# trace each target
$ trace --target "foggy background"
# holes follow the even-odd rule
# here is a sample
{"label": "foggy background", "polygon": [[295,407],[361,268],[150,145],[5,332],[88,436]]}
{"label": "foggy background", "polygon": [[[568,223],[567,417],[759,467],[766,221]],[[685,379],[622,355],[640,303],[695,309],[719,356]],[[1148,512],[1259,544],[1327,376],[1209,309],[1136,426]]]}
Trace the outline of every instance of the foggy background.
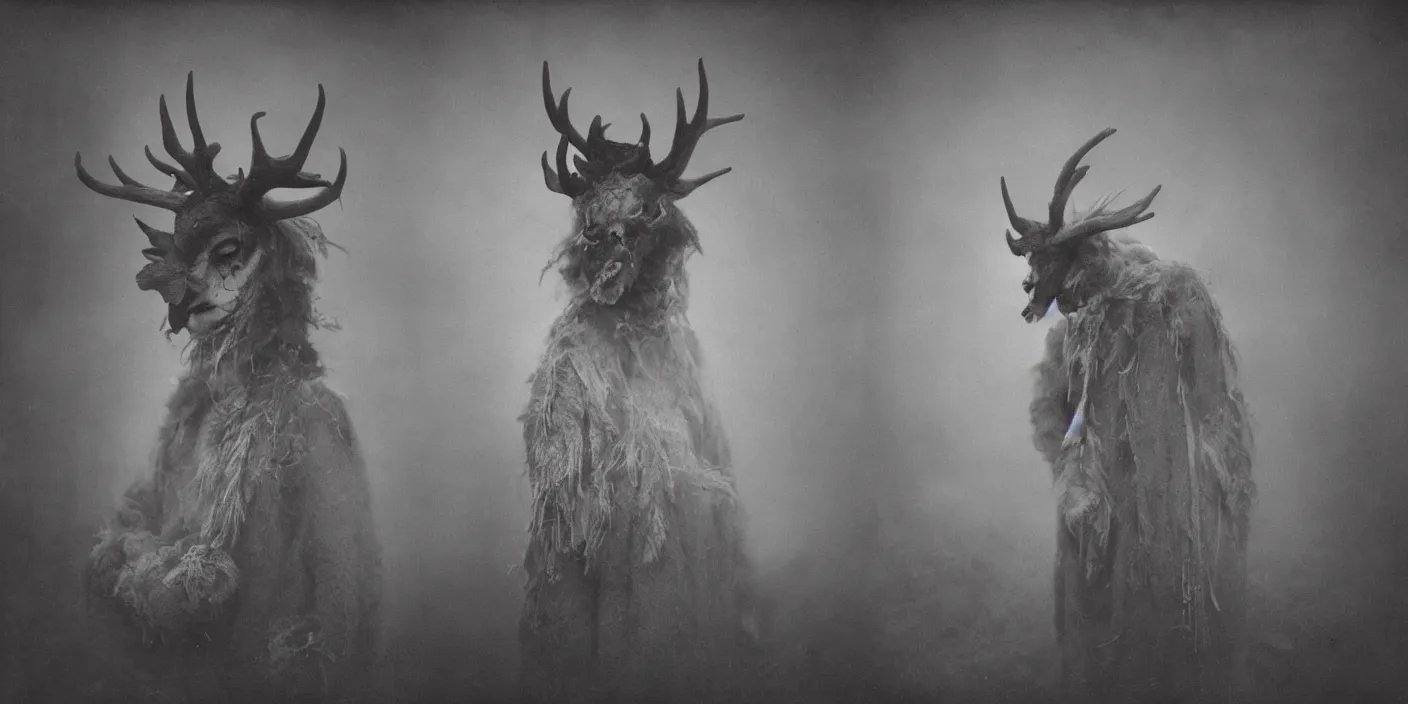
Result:
{"label": "foggy background", "polygon": [[268,111],[260,126],[271,151],[290,152],[325,85],[328,108],[307,169],[332,174],[339,145],[349,152],[344,200],[315,215],[340,251],[320,263],[319,307],[344,329],[314,334],[333,388],[346,395],[370,469],[387,574],[388,662],[382,686],[400,701],[483,700],[506,695],[516,670],[516,627],[528,502],[519,415],[551,321],[566,303],[555,271],[537,276],[569,224],[569,200],[544,188],[538,157],[558,142],[541,105],[540,62],[551,62],[555,91],[573,87],[572,116],[582,130],[599,113],[617,141],[633,141],[647,112],[657,159],[668,151],[676,86],[694,110],[699,56],[710,71],[711,114],[748,116],[703,138],[688,174],[735,168],[680,204],[699,230],[705,254],[691,259],[691,316],[731,439],[754,550],[778,610],[770,645],[780,692],[832,698],[934,694],[1028,700],[1050,694],[1055,668],[1050,592],[1055,522],[1049,475],[1032,446],[1026,408],[1047,325],[1022,322],[1024,264],[1005,249],[998,176],[1006,175],[1018,212],[1040,218],[1062,161],[1100,128],[1120,130],[1091,154],[1076,205],[1124,188],[1123,204],[1163,183],[1153,218],[1132,231],[1161,254],[1207,271],[1240,354],[1259,447],[1250,563],[1257,586],[1255,668],[1266,695],[1395,692],[1408,612],[1394,587],[1408,576],[1401,515],[1405,370],[1403,244],[1405,53],[1399,17],[1360,9],[943,5],[935,9],[804,4],[561,4],[521,10],[436,6],[291,9],[226,3],[193,9],[155,5],[106,10],[0,4],[0,231],[6,246],[0,278],[0,598],[0,699],[80,698],[101,669],[85,650],[79,573],[92,535],[120,490],[145,471],[186,336],[161,336],[162,305],[133,282],[145,243],[131,216],[169,228],[169,214],[91,193],[73,175],[74,150],[106,181],[108,153],[141,181],[161,183],[140,152],[144,144],[161,153],[157,97],[166,93],[182,140],[190,140],[179,102],[190,69],[206,136],[224,145],[218,169],[247,167],[250,113]]}
{"label": "foggy background", "polygon": [[1082,160],[1092,168],[1071,199],[1079,208],[1124,189],[1117,206],[1127,205],[1162,183],[1151,220],[1127,231],[1166,258],[1185,261],[1206,273],[1237,349],[1258,447],[1252,472],[1260,493],[1253,511],[1249,564],[1254,585],[1252,673],[1267,701],[1402,696],[1407,612],[1401,588],[1408,570],[1403,517],[1405,436],[1405,235],[1402,198],[1408,179],[1404,145],[1408,105],[1401,78],[1408,67],[1401,17],[1381,8],[1277,5],[1146,7],[1061,4],[897,10],[888,13],[883,41],[889,58],[884,81],[892,129],[879,148],[892,176],[875,208],[887,215],[877,392],[889,412],[894,470],[912,483],[919,518],[884,551],[900,565],[889,579],[894,677],[908,689],[1030,697],[1056,672],[1050,586],[1056,522],[1049,470],[1032,447],[1027,408],[1050,319],[1028,326],[1020,317],[1027,264],[1006,249],[999,177],[1005,176],[1018,214],[1044,221],[1056,175],[1075,149],[1106,126],[1120,130]]}
{"label": "foggy background", "polygon": [[345,395],[368,462],[387,575],[388,691],[406,702],[500,696],[513,681],[522,574],[510,573],[525,543],[529,501],[519,415],[552,321],[567,301],[555,270],[538,276],[570,224],[570,201],[545,189],[538,158],[557,144],[541,98],[541,61],[551,62],[556,92],[572,86],[572,115],[581,130],[599,113],[617,141],[635,141],[642,111],[653,120],[656,159],[669,152],[678,86],[692,111],[699,93],[695,62],[703,56],[710,78],[712,115],[746,113],[746,120],[709,133],[694,154],[689,175],[732,165],[734,171],[681,202],[700,234],[705,255],[692,258],[692,321],[704,347],[707,383],[727,420],[758,559],[765,568],[828,550],[851,530],[853,500],[845,487],[874,421],[865,394],[863,316],[872,312],[873,194],[854,183],[869,144],[861,138],[868,111],[849,102],[857,76],[874,76],[858,32],[833,11],[565,6],[520,10],[415,6],[312,11],[228,4],[97,10],[8,5],[4,12],[4,333],[5,465],[6,693],[78,696],[86,684],[79,574],[93,532],[125,485],[144,473],[186,338],[163,339],[161,303],[134,285],[144,240],[131,217],[169,228],[169,213],[93,194],[74,177],[73,151],[107,181],[107,153],[142,181],[165,185],[141,155],[144,144],[161,153],[157,99],[164,92],[183,140],[190,144],[181,101],[186,72],[193,69],[198,110],[206,136],[224,146],[216,167],[230,173],[248,164],[250,114],[267,110],[260,128],[272,153],[290,152],[313,110],[320,82],[327,91],[327,111],[306,170],[332,174],[340,146],[349,152],[349,176],[343,200],[314,215],[331,239],[348,249],[320,262],[319,309],[344,327],[314,335],[334,388]]}

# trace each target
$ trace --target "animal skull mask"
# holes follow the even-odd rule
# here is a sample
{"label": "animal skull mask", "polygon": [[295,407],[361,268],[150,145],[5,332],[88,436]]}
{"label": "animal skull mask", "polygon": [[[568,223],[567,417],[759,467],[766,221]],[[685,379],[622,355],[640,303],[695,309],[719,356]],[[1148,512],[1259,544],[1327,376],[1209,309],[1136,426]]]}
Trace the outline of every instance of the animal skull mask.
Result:
{"label": "animal skull mask", "polygon": [[[163,94],[159,101],[163,146],[178,166],[163,163],[147,148],[145,153],[152,166],[176,180],[170,190],[151,188],[129,177],[110,156],[108,162],[122,185],[116,186],[98,181],[83,168],[80,154],[74,155],[77,176],[87,187],[103,195],[162,208],[175,213],[174,232],[164,232],[136,220],[152,246],[142,252],[149,262],[136,276],[139,289],[158,291],[168,306],[168,321],[174,333],[186,327],[199,334],[216,325],[235,306],[238,293],[260,261],[264,244],[256,239],[274,222],[310,214],[339,199],[347,176],[347,155],[340,149],[340,167],[336,180],[330,184],[319,175],[302,171],[323,116],[326,98],[321,84],[316,109],[293,154],[279,158],[269,157],[256,124],[266,113],[258,112],[251,117],[252,156],[248,174],[242,170],[230,179],[219,177],[212,166],[221,145],[206,141],[196,113],[192,74],[187,73],[186,110],[194,145],[188,152],[177,137]],[[274,202],[266,194],[278,188],[323,188],[323,192],[295,202]]]}
{"label": "animal skull mask", "polygon": [[1090,235],[1125,228],[1152,218],[1154,213],[1145,213],[1162,187],[1158,185],[1143,199],[1121,210],[1107,213],[1102,205],[1074,222],[1066,223],[1064,219],[1065,206],[1075,187],[1088,172],[1089,166],[1078,166],[1081,159],[1098,144],[1117,131],[1110,127],[1087,141],[1065,164],[1057,179],[1045,224],[1017,216],[1003,177],[1001,183],[1003,200],[1012,227],[1022,236],[1015,239],[1009,229],[1006,233],[1007,246],[1014,255],[1026,257],[1031,270],[1023,283],[1024,290],[1031,296],[1021,315],[1030,323],[1042,319],[1054,300],[1068,314],[1073,302],[1064,299],[1066,281],[1076,260],[1079,245]]}

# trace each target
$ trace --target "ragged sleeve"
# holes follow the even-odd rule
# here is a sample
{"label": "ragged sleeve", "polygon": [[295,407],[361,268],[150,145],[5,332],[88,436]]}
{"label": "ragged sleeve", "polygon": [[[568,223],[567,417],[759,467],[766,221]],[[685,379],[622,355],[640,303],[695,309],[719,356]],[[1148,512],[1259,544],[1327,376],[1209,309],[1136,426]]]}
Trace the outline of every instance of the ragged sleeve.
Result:
{"label": "ragged sleeve", "polygon": [[[154,535],[160,533],[161,507],[155,481],[158,469],[135,481],[121,495],[114,513],[98,536],[98,542],[91,550],[88,563],[87,583],[94,596],[112,596],[120,571],[126,562],[126,546],[130,543],[145,544],[155,541]],[[140,546],[133,544],[134,550]]]}
{"label": "ragged sleeve", "polygon": [[588,394],[585,382],[572,363],[573,350],[556,350],[559,354],[550,356],[532,377],[530,403],[521,417],[529,476],[535,492],[569,479],[584,480],[590,471]]}
{"label": "ragged sleeve", "polygon": [[[747,513],[740,503],[718,506],[718,521],[724,526],[734,559],[736,598],[743,621],[743,627],[751,638],[760,639],[767,630],[770,617],[766,597],[760,593],[756,564],[747,542]],[[718,407],[701,391],[700,405],[702,417],[690,417],[696,446],[702,459],[731,477],[735,476],[732,461],[731,449]],[[696,369],[703,369],[702,348],[696,335],[692,330],[685,329],[685,340]]]}
{"label": "ragged sleeve", "polygon": [[1068,322],[1063,318],[1053,325],[1046,337],[1044,357],[1036,367],[1035,394],[1029,408],[1033,432],[1032,436],[1034,445],[1048,463],[1054,462],[1059,454],[1063,438],[1074,412],[1074,404],[1069,397],[1070,383],[1063,349]]}
{"label": "ragged sleeve", "polygon": [[1178,313],[1185,351],[1181,372],[1189,399],[1201,461],[1208,461],[1218,482],[1222,498],[1239,522],[1245,522],[1254,489],[1251,477],[1253,441],[1245,404],[1238,382],[1233,348],[1222,325],[1220,312],[1204,284],[1191,269],[1182,273],[1187,279]]}
{"label": "ragged sleeve", "polygon": [[382,584],[380,547],[375,533],[367,469],[342,400],[330,391],[318,387],[313,393],[314,403],[304,411],[302,432],[306,438],[306,448],[297,470],[302,478],[303,561],[312,577],[314,597],[311,610],[302,623],[286,632],[271,634],[271,652],[299,658],[301,666],[319,660],[324,684],[321,702],[357,702],[368,698],[378,633]]}
{"label": "ragged sleeve", "polygon": [[[700,404],[702,411],[702,418],[691,418],[697,447],[702,458],[711,465],[719,468],[726,473],[732,475],[732,457],[731,446],[724,428],[717,405],[701,389],[700,396]],[[691,330],[685,329],[686,343],[697,370],[702,370],[704,366],[702,349],[696,334]]]}

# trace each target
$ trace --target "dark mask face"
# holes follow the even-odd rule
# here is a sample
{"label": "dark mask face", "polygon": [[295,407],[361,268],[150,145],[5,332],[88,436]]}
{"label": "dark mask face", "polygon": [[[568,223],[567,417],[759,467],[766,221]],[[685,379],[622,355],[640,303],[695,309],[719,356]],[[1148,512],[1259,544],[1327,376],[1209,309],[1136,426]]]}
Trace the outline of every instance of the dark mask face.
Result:
{"label": "dark mask face", "polygon": [[[1025,255],[1029,265],[1029,274],[1023,282],[1023,290],[1029,294],[1029,302],[1022,312],[1023,318],[1029,323],[1038,321],[1045,317],[1053,301],[1060,301],[1067,279],[1076,260],[1075,248],[1054,247],[1045,249],[1038,249]],[[1061,312],[1066,313],[1070,312],[1063,307]]]}
{"label": "dark mask face", "polygon": [[1008,192],[1004,177],[1001,181],[1002,196],[1010,223],[1020,236],[1014,237],[1010,229],[1006,234],[1006,244],[1013,255],[1026,257],[1030,270],[1022,285],[1030,299],[1022,312],[1023,318],[1030,323],[1043,319],[1055,300],[1063,313],[1070,314],[1075,304],[1067,293],[1066,288],[1078,258],[1080,245],[1092,235],[1128,227],[1153,217],[1147,210],[1161,188],[1157,187],[1143,199],[1119,211],[1109,211],[1107,199],[1083,215],[1074,216],[1068,221],[1064,210],[1075,186],[1083,179],[1089,167],[1079,165],[1081,159],[1099,143],[1114,133],[1115,129],[1107,129],[1086,142],[1069,158],[1057,178],[1045,223],[1018,216]]}
{"label": "dark mask face", "polygon": [[[146,186],[125,173],[110,156],[109,163],[121,185],[100,182],[84,169],[80,155],[75,155],[76,176],[89,188],[105,196],[162,208],[176,214],[174,231],[164,232],[137,221],[152,246],[142,252],[150,263],[137,274],[139,289],[158,291],[168,306],[168,321],[174,333],[186,327],[199,336],[215,329],[233,312],[262,257],[265,241],[255,236],[277,221],[310,214],[339,199],[347,176],[346,154],[342,151],[337,179],[330,183],[317,174],[302,170],[322,121],[326,98],[321,85],[314,114],[292,154],[284,157],[270,157],[257,127],[263,112],[254,114],[250,121],[253,152],[248,170],[228,179],[219,177],[212,165],[221,145],[206,140],[197,115],[192,75],[188,74],[185,107],[194,145],[187,151],[176,133],[163,95],[159,102],[163,145],[177,166],[161,161],[148,149],[145,154],[152,166],[176,181],[169,191]],[[319,194],[292,202],[274,202],[265,196],[274,189],[322,188]]]}
{"label": "dark mask face", "polygon": [[665,231],[675,211],[670,199],[657,184],[645,176],[637,174],[629,177],[611,176],[603,180],[577,204],[576,244],[580,249],[575,255],[577,275],[592,300],[607,305],[614,304],[637,283],[644,265],[673,233]]}
{"label": "dark mask face", "polygon": [[255,229],[225,214],[219,204],[206,201],[178,215],[174,237],[143,226],[154,246],[142,252],[149,262],[136,277],[140,289],[158,291],[168,306],[168,321],[172,333],[187,329],[195,336],[204,335],[216,329],[237,308],[250,281],[263,256],[262,247],[254,235]]}

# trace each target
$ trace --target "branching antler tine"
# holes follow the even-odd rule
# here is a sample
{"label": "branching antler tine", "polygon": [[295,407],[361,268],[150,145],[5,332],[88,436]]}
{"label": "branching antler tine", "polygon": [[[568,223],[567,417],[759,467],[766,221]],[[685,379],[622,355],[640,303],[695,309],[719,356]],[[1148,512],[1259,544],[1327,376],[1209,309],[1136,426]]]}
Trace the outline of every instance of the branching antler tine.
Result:
{"label": "branching antler tine", "polygon": [[678,179],[671,188],[672,193],[676,196],[677,199],[681,199],[688,195],[701,186],[715,179],[732,171],[731,166],[715,171],[693,179]]}
{"label": "branching antler tine", "polygon": [[698,63],[698,69],[700,84],[700,96],[693,118],[686,121],[686,108],[682,91],[677,88],[677,117],[675,135],[669,155],[656,166],[662,174],[678,179],[683,173],[702,135],[713,128],[742,120],[745,115],[739,114],[724,117],[708,118],[708,87],[707,76],[701,58]]}
{"label": "branching antler tine", "polygon": [[557,119],[555,125],[558,131],[568,136],[570,143],[580,151],[584,151],[587,147],[587,142],[576,129],[571,122],[568,107],[568,101],[571,89],[565,90],[560,100],[557,112]]}
{"label": "branching antler tine", "polygon": [[340,158],[339,172],[334,182],[322,192],[302,200],[285,203],[272,203],[265,201],[261,207],[262,211],[271,221],[275,221],[310,214],[336,201],[340,196],[346,181],[347,173],[347,157],[344,149],[339,148]]}
{"label": "branching antler tine", "polygon": [[586,142],[571,123],[568,111],[568,98],[572,88],[566,89],[559,100],[554,101],[554,95],[550,82],[550,75],[548,63],[544,60],[542,78],[544,104],[551,122],[556,131],[568,137],[572,146],[585,153],[586,147]]}
{"label": "branching antler tine", "polygon": [[545,184],[548,189],[553,192],[565,195],[565,193],[561,186],[558,176],[549,165],[547,151],[543,151],[541,159],[541,164],[544,175]]}
{"label": "branching antler tine", "polygon": [[188,122],[193,138],[194,146],[193,153],[199,153],[205,150],[207,146],[197,114],[193,85],[193,71],[189,71],[185,97]]}
{"label": "branching antler tine", "polygon": [[743,114],[737,114],[727,117],[711,118],[706,121],[704,128],[700,130],[700,134],[708,131],[720,126],[740,121],[746,116]]}
{"label": "branching antler tine", "polygon": [[675,128],[670,151],[665,158],[655,165],[659,173],[667,177],[677,177],[683,172],[683,166],[676,166],[681,164],[680,157],[684,149],[684,145],[689,139],[689,125],[682,90],[677,88],[676,95],[677,112]]}
{"label": "branching antler tine", "polygon": [[[1064,223],[1064,206],[1068,201],[1078,183],[1083,179],[1089,170],[1089,166],[1085,165],[1075,170],[1071,177],[1067,180],[1065,188],[1057,194],[1049,208],[1049,219],[1048,226],[1051,231],[1058,231]],[[1063,204],[1058,208],[1053,204],[1058,203]],[[1057,218],[1052,221],[1052,217]]]}
{"label": "branching antler tine", "polygon": [[588,145],[593,145],[604,139],[604,133],[605,129],[602,123],[600,115],[596,115],[590,125],[587,138]]}
{"label": "branching antler tine", "polygon": [[708,119],[701,128],[694,131],[692,137],[686,144],[679,162],[678,174],[682,175],[685,167],[691,158],[703,134],[716,127],[740,121],[745,117],[742,113],[732,116]]}
{"label": "branching antler tine", "polygon": [[557,172],[560,180],[564,186],[567,186],[571,180],[571,173],[568,168],[567,161],[568,148],[570,139],[565,133],[560,138],[556,153],[556,158]]}
{"label": "branching antler tine", "polygon": [[121,183],[127,186],[133,186],[146,188],[145,184],[140,183],[126,174],[120,167],[110,154],[108,161],[110,167]]}
{"label": "branching antler tine", "polygon": [[154,155],[149,146],[144,148],[144,152],[150,164],[159,171],[164,174],[175,177],[184,172],[180,169],[160,160]]}
{"label": "branching antler tine", "polygon": [[642,132],[637,144],[648,147],[651,134],[651,128],[646,115],[641,112]]}
{"label": "branching antler tine", "polygon": [[114,186],[97,180],[88,173],[81,163],[81,153],[76,153],[74,162],[78,178],[86,186],[96,192],[106,196],[153,206],[177,212],[184,201],[184,195],[139,185]]}
{"label": "branching antler tine", "polygon": [[1001,190],[1005,207],[1011,224],[1023,238],[1033,236],[1042,230],[1041,224],[1018,216],[1005,183],[1005,177],[1000,177]]}
{"label": "branching antler tine", "polygon": [[163,173],[176,179],[178,182],[187,186],[193,190],[195,189],[195,182],[193,178],[183,170],[172,166],[156,158],[148,146],[143,149],[147,158],[154,168]]}
{"label": "branching antler tine", "polygon": [[168,250],[174,247],[174,235],[172,234],[149,226],[138,218],[133,217],[139,227],[147,237],[151,245],[156,248],[164,250]]}
{"label": "branching antler tine", "polygon": [[320,83],[318,89],[318,99],[314,113],[301,138],[293,154],[290,158],[296,168],[301,168],[309,154],[314,140],[320,128],[326,104],[324,88]]}
{"label": "branching antler tine", "polygon": [[260,111],[253,114],[250,121],[252,145],[252,152],[250,173],[251,177],[270,166],[270,158],[264,144],[257,124],[258,120],[265,116],[265,112]]}
{"label": "branching antler tine", "polygon": [[1058,176],[1053,193],[1053,199],[1049,206],[1049,212],[1048,223],[1052,231],[1057,231],[1064,222],[1064,211],[1066,203],[1073,185],[1068,185],[1076,172],[1078,164],[1085,155],[1101,142],[1116,132],[1115,128],[1107,128],[1086,142],[1067,160]]}
{"label": "branching antler tine", "polygon": [[192,154],[185,150],[176,133],[163,95],[159,100],[159,107],[162,126],[162,136],[164,148],[190,175],[194,176],[195,169]]}
{"label": "branching antler tine", "polygon": [[1073,240],[1077,238],[1128,227],[1151,219],[1155,213],[1145,213],[1161,189],[1161,185],[1155,187],[1146,197],[1118,211],[1084,220],[1059,236],[1052,244]]}
{"label": "branching antler tine", "polygon": [[694,117],[690,123],[697,128],[707,121],[708,107],[708,83],[702,57],[698,61],[697,66],[699,81],[699,95]]}

